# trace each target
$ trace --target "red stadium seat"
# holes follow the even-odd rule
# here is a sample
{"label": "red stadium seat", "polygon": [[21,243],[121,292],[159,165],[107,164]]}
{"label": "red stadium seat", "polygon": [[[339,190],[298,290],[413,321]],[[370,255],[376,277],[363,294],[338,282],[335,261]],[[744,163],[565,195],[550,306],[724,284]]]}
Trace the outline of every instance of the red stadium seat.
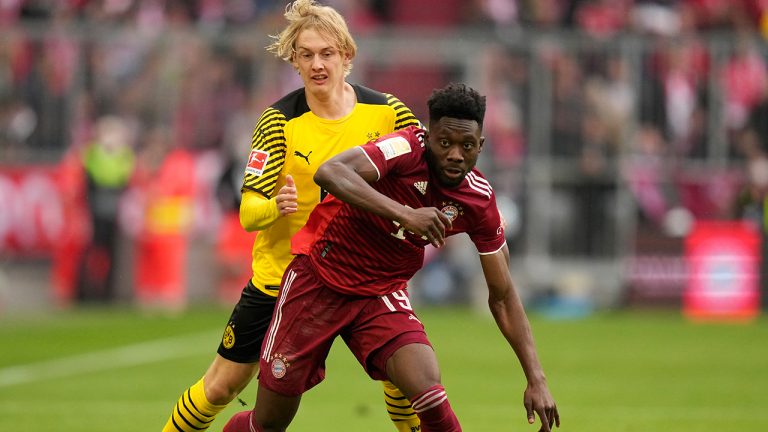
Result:
{"label": "red stadium seat", "polygon": [[461,16],[462,4],[461,0],[393,0],[391,10],[393,24],[406,26],[435,27],[446,27],[456,25],[459,21]]}
{"label": "red stadium seat", "polygon": [[426,101],[434,89],[445,86],[449,80],[448,72],[436,65],[419,65],[397,64],[392,66],[375,67],[367,71],[368,81],[371,87],[384,92],[393,94],[406,104],[423,123],[427,121]]}

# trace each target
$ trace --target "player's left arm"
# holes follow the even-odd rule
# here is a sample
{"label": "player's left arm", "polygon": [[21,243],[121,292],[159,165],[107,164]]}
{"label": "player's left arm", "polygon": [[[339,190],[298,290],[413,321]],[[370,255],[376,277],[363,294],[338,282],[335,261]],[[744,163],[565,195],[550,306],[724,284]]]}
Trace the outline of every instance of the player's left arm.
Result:
{"label": "player's left arm", "polygon": [[508,265],[509,253],[506,243],[500,250],[494,253],[480,255],[480,261],[489,291],[489,306],[497,325],[516,353],[526,377],[528,383],[524,394],[524,403],[530,424],[535,421],[534,412],[538,414],[542,422],[541,431],[550,431],[553,424],[560,425],[559,413],[553,398],[549,391],[544,372],[537,355],[531,328],[521,301],[513,284]]}

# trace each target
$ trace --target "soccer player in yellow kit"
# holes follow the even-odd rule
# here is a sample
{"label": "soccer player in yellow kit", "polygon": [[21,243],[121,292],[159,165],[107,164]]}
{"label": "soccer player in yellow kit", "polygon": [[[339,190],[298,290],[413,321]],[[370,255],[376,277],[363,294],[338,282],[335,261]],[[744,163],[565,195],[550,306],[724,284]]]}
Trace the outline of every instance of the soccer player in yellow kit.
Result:
{"label": "soccer player in yellow kit", "polygon": [[[323,193],[313,180],[314,173],[325,160],[347,149],[396,130],[419,124],[412,112],[394,96],[346,82],[357,48],[344,20],[333,8],[316,4],[313,0],[296,0],[287,7],[285,15],[288,24],[267,50],[293,65],[301,77],[305,86],[285,96],[263,112],[255,127],[249,159],[244,174],[240,220],[246,231],[259,231],[253,246],[253,273],[230,317],[215,358],[203,377],[183,392],[164,428],[164,432],[186,432],[206,430],[217,416],[247,385],[257,372],[262,341],[272,316],[283,272],[291,260],[290,239],[305,223],[310,213],[321,200]],[[393,384],[384,381],[385,406],[399,432],[419,431],[419,421],[409,402]],[[338,430],[345,430],[342,418]]]}

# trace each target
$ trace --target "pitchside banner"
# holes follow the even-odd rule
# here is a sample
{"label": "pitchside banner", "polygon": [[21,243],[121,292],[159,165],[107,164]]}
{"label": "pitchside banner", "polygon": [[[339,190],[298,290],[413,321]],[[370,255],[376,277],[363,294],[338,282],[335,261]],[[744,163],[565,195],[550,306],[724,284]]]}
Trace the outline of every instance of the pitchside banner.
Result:
{"label": "pitchside banner", "polygon": [[24,257],[48,257],[56,243],[61,239],[64,233],[72,228],[67,217],[71,210],[65,203],[64,194],[68,192],[62,180],[57,166],[36,165],[38,166],[0,166],[0,255],[6,255]]}
{"label": "pitchside banner", "polygon": [[759,293],[760,279],[760,251],[761,241],[759,229],[756,225],[748,222],[699,221],[686,239],[685,249],[689,271],[689,275],[684,298],[684,314],[695,320],[723,319],[748,320],[758,316],[760,305]]}

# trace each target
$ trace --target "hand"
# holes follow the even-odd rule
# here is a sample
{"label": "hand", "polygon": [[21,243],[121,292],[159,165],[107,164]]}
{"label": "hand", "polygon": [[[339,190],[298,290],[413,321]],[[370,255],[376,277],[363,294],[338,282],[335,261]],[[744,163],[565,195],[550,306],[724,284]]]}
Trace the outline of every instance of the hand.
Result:
{"label": "hand", "polygon": [[291,175],[286,175],[286,183],[278,192],[275,198],[278,211],[281,217],[297,212],[298,206],[297,200],[298,200],[297,190],[295,184]]}
{"label": "hand", "polygon": [[524,393],[524,405],[526,409],[529,425],[535,422],[535,413],[539,415],[542,425],[538,432],[551,432],[553,424],[560,428],[560,420],[558,411],[555,403],[546,385],[547,384],[533,385],[529,384]]}
{"label": "hand", "polygon": [[446,231],[452,227],[450,218],[436,208],[432,207],[423,207],[416,209],[408,208],[407,216],[403,218],[402,225],[405,229],[428,240],[434,247],[442,247],[445,243]]}

